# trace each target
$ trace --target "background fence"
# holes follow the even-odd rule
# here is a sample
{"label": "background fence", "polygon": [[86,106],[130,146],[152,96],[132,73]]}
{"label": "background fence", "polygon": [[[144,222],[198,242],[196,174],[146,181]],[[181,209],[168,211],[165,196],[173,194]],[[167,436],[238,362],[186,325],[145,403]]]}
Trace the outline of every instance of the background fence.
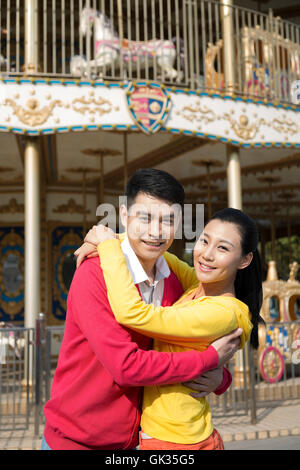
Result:
{"label": "background fence", "polygon": [[[52,77],[80,77],[97,80],[127,80],[142,79],[211,92],[227,92],[229,84],[231,93],[284,102],[293,102],[293,85],[300,77],[300,41],[299,26],[274,16],[271,10],[266,14],[235,6],[229,8],[229,15],[223,12],[222,2],[210,0],[42,0],[38,2],[35,38],[38,59],[36,64],[31,64],[30,75]],[[0,50],[0,72],[3,77],[24,75],[25,53],[25,2],[18,0],[0,0]],[[229,61],[228,52],[232,57],[232,70],[231,84],[226,82],[225,71]],[[225,32],[225,15],[230,34]]]}
{"label": "background fence", "polygon": [[[8,327],[0,328],[0,431],[11,431],[28,428],[30,422],[34,422],[35,435],[38,436],[44,423],[43,406],[50,397],[51,386],[59,354],[59,349],[64,333],[64,326],[45,327],[43,314],[37,321],[36,328],[32,329]],[[300,321],[296,322],[268,323],[263,333],[265,338],[259,351],[254,353],[249,348],[243,352],[242,365],[243,373],[238,369],[234,360],[230,361],[228,366],[233,378],[233,382],[229,390],[221,396],[210,394],[208,398],[215,416],[242,415],[247,415],[253,424],[256,420],[256,411],[258,407],[274,406],[278,401],[300,399],[300,341],[298,337],[300,330]]]}
{"label": "background fence", "polygon": [[300,320],[292,322],[267,322],[265,327],[260,327],[260,345],[258,350],[254,351],[249,348],[243,352],[243,373],[240,375],[233,359],[228,365],[233,378],[233,384],[225,394],[217,397],[212,394],[208,397],[216,416],[245,414],[249,416],[252,423],[256,423],[256,410],[261,407],[271,407],[281,402],[300,398]]}
{"label": "background fence", "polygon": [[4,328],[0,328],[0,431],[27,429],[29,425],[29,419],[34,407],[34,396],[32,387],[35,383],[36,337],[34,329],[8,327]]}

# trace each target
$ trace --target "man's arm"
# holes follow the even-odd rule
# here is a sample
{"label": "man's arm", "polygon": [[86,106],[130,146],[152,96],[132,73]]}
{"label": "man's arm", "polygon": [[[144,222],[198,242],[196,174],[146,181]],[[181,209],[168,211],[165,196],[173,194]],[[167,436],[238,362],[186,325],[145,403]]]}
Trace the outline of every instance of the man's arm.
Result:
{"label": "man's arm", "polygon": [[206,371],[216,368],[219,364],[219,358],[217,350],[212,346],[202,353],[194,351],[188,351],[176,353],[167,353],[150,350],[146,351],[139,349],[138,345],[132,339],[130,331],[124,328],[116,322],[107,298],[105,284],[98,259],[86,260],[75,273],[69,294],[68,302],[72,307],[75,321],[89,343],[97,358],[120,386],[143,386],[159,384],[168,384],[189,381],[198,377]]}
{"label": "man's arm", "polygon": [[232,382],[232,377],[229,371],[226,367],[219,367],[217,368],[206,372],[199,378],[182,384],[195,391],[196,392],[191,393],[191,396],[196,397],[204,397],[208,395],[213,392],[217,395],[223,394],[230,386]]}

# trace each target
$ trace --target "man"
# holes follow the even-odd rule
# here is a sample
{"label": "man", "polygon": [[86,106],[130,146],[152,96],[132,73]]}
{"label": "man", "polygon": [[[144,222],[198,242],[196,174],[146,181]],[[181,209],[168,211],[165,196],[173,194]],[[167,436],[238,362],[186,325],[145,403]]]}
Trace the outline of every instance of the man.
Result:
{"label": "man", "polygon": [[[201,390],[207,393],[218,388],[217,393],[224,391],[231,381],[221,367],[237,351],[239,331],[218,340],[204,352],[189,351],[177,353],[161,353],[151,350],[152,340],[123,327],[117,323],[111,310],[101,267],[101,260],[97,257],[84,261],[76,271],[68,295],[65,331],[51,393],[51,398],[45,406],[46,423],[43,448],[58,449],[91,449],[103,450],[116,449],[125,450],[137,447],[142,387],[149,385],[189,382],[210,371],[200,382],[205,383],[199,387],[189,383],[190,388]],[[126,192],[129,203],[121,208],[122,223],[126,226],[128,238],[121,243],[129,268],[142,297],[147,302],[165,306],[173,304],[193,280],[185,273],[182,278],[182,285],[168,266],[162,255],[170,246],[174,238],[175,224],[173,205],[182,205],[184,200],[184,189],[172,176],[165,172],[149,169],[137,171],[128,182]]]}

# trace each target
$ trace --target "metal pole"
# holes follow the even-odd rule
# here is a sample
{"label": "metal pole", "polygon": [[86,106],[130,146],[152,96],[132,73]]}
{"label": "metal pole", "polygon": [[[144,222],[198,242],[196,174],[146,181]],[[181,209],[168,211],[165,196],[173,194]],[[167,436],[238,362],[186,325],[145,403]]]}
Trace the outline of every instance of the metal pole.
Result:
{"label": "metal pole", "polygon": [[234,41],[233,18],[233,0],[222,0],[222,2],[220,5],[222,26],[223,38],[223,50],[225,85],[226,89],[228,93],[233,93],[235,80],[234,79],[234,73],[235,69],[234,64]]}
{"label": "metal pole", "polygon": [[[224,74],[226,92],[232,95],[234,91],[235,77],[234,39],[233,16],[233,0],[222,0],[220,7],[223,38],[223,52]],[[227,163],[227,177],[228,199],[228,206],[233,208],[242,210],[242,199],[241,170],[239,149],[229,144],[226,145]],[[243,366],[243,352],[239,350],[235,357],[235,385],[238,387],[243,386],[244,379]],[[246,359],[246,364],[248,361],[246,357]]]}
{"label": "metal pole", "polygon": [[35,321],[40,310],[40,175],[39,146],[38,139],[27,137],[26,139],[24,156],[25,178],[25,328],[35,328]]}
{"label": "metal pole", "polygon": [[249,367],[250,372],[249,376],[250,384],[249,388],[250,396],[250,408],[251,424],[256,424],[257,422],[256,407],[256,401],[255,380],[255,374],[254,355],[248,342],[247,349],[248,349]]}
{"label": "metal pole", "polygon": [[[221,16],[223,37],[224,45],[223,49],[224,69],[224,74],[226,89],[229,93],[234,91],[234,77],[235,73],[234,48],[233,10],[233,0],[222,0],[221,7]],[[239,152],[237,148],[229,144],[227,146],[227,167],[228,189],[228,205],[233,208],[242,209],[241,175]]]}
{"label": "metal pole", "polygon": [[241,169],[240,160],[239,149],[229,144],[226,145],[227,161],[227,179],[228,201],[228,206],[234,208],[242,210],[242,196]]}
{"label": "metal pole", "polygon": [[100,156],[100,186],[99,203],[100,205],[104,203],[104,156],[102,153]]}
{"label": "metal pole", "polygon": [[124,133],[124,193],[126,189],[126,187],[128,176],[128,170],[127,166],[128,162],[128,150],[127,137],[127,133]]}
{"label": "metal pole", "polygon": [[25,0],[25,64],[24,69],[25,73],[36,73],[38,70],[38,12],[38,0]]}
{"label": "metal pole", "polygon": [[48,327],[46,330],[46,338],[45,357],[46,355],[45,362],[45,401],[47,402],[50,398],[50,384],[51,364],[51,331]]}
{"label": "metal pole", "polygon": [[293,261],[292,260],[292,256],[291,241],[291,221],[289,209],[289,199],[286,201],[288,202],[287,207],[287,232],[288,240],[289,258],[289,262]]}
{"label": "metal pole", "polygon": [[269,201],[270,205],[271,225],[271,244],[272,260],[275,260],[275,223],[274,208],[273,203],[272,186],[272,182],[269,182]]}
{"label": "metal pole", "polygon": [[[229,144],[226,145],[227,159],[227,180],[228,202],[228,206],[237,209],[242,210],[242,200],[241,177],[241,171],[240,162],[239,149]],[[238,351],[235,356],[235,385],[238,387],[243,385],[243,355],[242,351]]]}
{"label": "metal pole", "polygon": [[39,434],[40,413],[42,398],[42,390],[41,383],[42,375],[42,353],[43,325],[44,315],[40,312],[39,317],[36,321],[36,335],[35,340],[36,356],[35,391],[35,420],[34,431],[36,438]]}
{"label": "metal pole", "polygon": [[210,176],[210,164],[207,164],[207,176],[208,194],[208,220],[210,219],[212,215],[211,198],[211,193]]}
{"label": "metal pole", "polygon": [[33,350],[30,346],[30,341],[33,341],[32,332],[35,327],[36,319],[40,310],[40,175],[39,146],[38,139],[27,137],[25,142],[24,163],[25,197],[25,274],[24,303],[25,312],[24,317],[24,327],[31,329],[28,333],[29,337],[29,344],[25,351],[25,357],[24,386],[30,387],[32,385],[33,371]]}
{"label": "metal pole", "polygon": [[124,36],[123,23],[122,5],[122,4],[121,0],[117,0],[118,21],[119,35],[121,46],[121,50],[122,48],[122,44]]}

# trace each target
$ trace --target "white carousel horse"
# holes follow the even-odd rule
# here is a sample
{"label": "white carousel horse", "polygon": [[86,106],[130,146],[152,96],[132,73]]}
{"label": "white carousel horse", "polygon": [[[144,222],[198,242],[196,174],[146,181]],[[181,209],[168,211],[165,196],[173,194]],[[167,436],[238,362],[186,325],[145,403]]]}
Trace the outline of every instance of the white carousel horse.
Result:
{"label": "white carousel horse", "polygon": [[19,360],[23,355],[26,342],[24,338],[20,337],[20,333],[13,331],[8,331],[3,328],[7,327],[12,329],[14,325],[8,324],[9,323],[0,322],[0,364],[6,364],[9,355],[9,351],[11,348],[16,356]]}
{"label": "white carousel horse", "polygon": [[165,77],[172,80],[181,78],[178,73],[173,67],[176,55],[175,44],[171,41],[154,39],[147,41],[130,41],[126,39],[121,40],[113,30],[110,20],[103,14],[92,8],[84,8],[81,15],[80,26],[81,35],[86,36],[89,30],[91,35],[93,26],[95,46],[95,59],[88,62],[80,56],[72,57],[70,66],[72,75],[85,75],[88,67],[93,71],[102,71],[104,67],[108,69],[112,67],[112,63],[119,69],[121,60],[126,64],[131,63],[132,69],[136,69],[138,65],[143,69],[147,63],[149,67],[153,66],[154,59],[163,72]]}
{"label": "white carousel horse", "polygon": [[7,59],[2,55],[0,55],[0,69],[2,65],[4,67],[5,67],[7,63]]}

